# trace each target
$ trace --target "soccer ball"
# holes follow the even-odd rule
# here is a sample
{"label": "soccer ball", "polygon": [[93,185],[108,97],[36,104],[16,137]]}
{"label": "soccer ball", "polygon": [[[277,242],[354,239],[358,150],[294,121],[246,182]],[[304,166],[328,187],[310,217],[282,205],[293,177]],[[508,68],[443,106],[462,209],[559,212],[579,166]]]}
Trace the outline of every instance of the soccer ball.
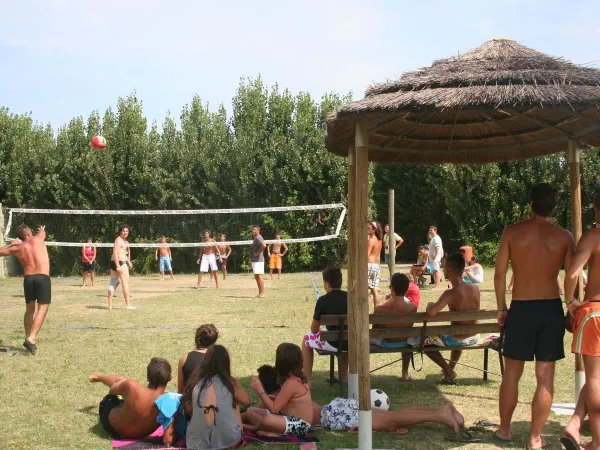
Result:
{"label": "soccer ball", "polygon": [[106,139],[102,136],[94,136],[92,139],[91,143],[92,147],[96,148],[97,149],[105,149],[107,145],[107,143]]}
{"label": "soccer ball", "polygon": [[379,389],[372,389],[370,393],[371,401],[371,405],[372,409],[389,410],[390,404],[389,398],[385,392]]}

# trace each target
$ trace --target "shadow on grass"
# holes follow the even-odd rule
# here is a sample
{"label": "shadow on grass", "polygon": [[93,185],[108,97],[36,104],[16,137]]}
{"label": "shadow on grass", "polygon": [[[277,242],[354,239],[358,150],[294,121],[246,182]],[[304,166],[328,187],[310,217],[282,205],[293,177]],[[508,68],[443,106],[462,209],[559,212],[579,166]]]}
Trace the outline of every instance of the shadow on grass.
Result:
{"label": "shadow on grass", "polygon": [[103,428],[102,424],[98,421],[96,424],[91,427],[89,431],[98,437],[104,439],[111,440],[112,436]]}
{"label": "shadow on grass", "polygon": [[[86,309],[95,310],[108,310],[108,307],[106,306],[92,305],[88,305],[87,304]],[[104,295],[103,297],[105,297]]]}

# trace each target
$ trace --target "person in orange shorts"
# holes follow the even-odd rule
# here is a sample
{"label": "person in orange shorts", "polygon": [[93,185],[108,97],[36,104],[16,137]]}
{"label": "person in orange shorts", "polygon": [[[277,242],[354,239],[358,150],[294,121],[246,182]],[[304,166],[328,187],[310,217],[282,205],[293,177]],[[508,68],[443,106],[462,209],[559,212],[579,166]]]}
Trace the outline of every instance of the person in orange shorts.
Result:
{"label": "person in orange shorts", "polygon": [[[593,204],[595,211],[596,228],[587,231],[580,239],[572,262],[567,269],[564,285],[565,299],[570,313],[574,318],[572,352],[582,354],[584,363],[586,382],[581,392],[573,415],[565,430],[565,435],[561,440],[567,448],[580,448],[580,428],[585,416],[589,415],[592,440],[585,448],[590,449],[600,449],[600,226],[600,193],[594,197]],[[588,277],[583,302],[576,300],[575,295],[576,286],[586,262],[589,264]]]}
{"label": "person in orange shorts", "polygon": [[[281,279],[282,267],[282,262],[283,258],[288,251],[288,248],[286,244],[282,242],[275,242],[267,246],[267,251],[269,259],[270,279],[272,279],[274,269],[278,270],[278,279]],[[280,241],[281,237],[280,233],[275,233],[275,241]],[[283,253],[281,252],[283,247]]]}

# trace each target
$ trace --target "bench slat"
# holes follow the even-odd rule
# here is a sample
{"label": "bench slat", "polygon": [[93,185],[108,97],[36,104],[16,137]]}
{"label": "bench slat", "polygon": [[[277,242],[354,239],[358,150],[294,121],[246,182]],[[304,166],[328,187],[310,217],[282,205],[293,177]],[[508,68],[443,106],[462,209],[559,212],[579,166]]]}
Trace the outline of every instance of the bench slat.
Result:
{"label": "bench slat", "polygon": [[[481,333],[500,333],[502,329],[498,323],[483,323],[481,324],[458,325],[426,326],[426,335],[430,336],[435,335],[473,335]],[[395,328],[369,329],[369,338],[373,339],[394,338],[420,337],[422,333],[423,327],[411,327],[407,328]],[[321,331],[321,340],[326,341],[337,341],[339,336],[339,331]],[[344,331],[344,340],[348,340],[348,332]]]}
{"label": "bench slat", "polygon": [[[435,322],[465,321],[468,320],[489,320],[496,319],[498,314],[497,310],[473,310],[469,311],[443,311],[434,316],[429,316],[424,312],[416,313],[394,314],[369,314],[369,324],[385,324],[396,323],[401,324],[422,323],[426,321],[430,323]],[[320,320],[321,325],[338,325],[340,317],[344,317],[344,323],[347,324],[347,316],[333,315],[323,315]]]}

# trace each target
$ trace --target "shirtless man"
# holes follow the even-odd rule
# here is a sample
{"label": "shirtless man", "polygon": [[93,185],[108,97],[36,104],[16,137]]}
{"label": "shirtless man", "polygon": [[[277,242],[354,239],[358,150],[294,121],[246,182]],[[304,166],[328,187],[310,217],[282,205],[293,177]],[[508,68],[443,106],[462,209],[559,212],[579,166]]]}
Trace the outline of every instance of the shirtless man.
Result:
{"label": "shirtless man", "polygon": [[[31,354],[35,354],[37,350],[36,339],[45,319],[51,300],[51,281],[49,275],[49,259],[45,242],[46,234],[44,225],[40,226],[35,237],[32,233],[30,228],[24,224],[17,226],[16,233],[17,239],[0,249],[0,256],[7,256],[14,255],[22,264],[24,271],[24,292],[26,307],[24,318],[25,339],[23,345]],[[36,300],[38,305],[36,314]]]}
{"label": "shirtless man", "polygon": [[[410,284],[409,278],[405,275],[400,273],[395,273],[392,277],[390,284],[391,292],[384,302],[377,306],[374,311],[375,314],[393,314],[412,313],[417,312],[417,305],[407,300],[405,296]],[[399,348],[410,347],[405,338],[389,338],[387,339],[375,339],[371,341],[374,344],[386,348]],[[403,353],[402,358],[402,374],[399,381],[409,381],[412,379],[408,373],[411,355],[407,353]],[[384,324],[383,328],[403,328],[412,327],[412,324]]]}
{"label": "shirtless man", "polygon": [[203,274],[210,271],[214,277],[216,285],[216,288],[219,288],[218,272],[216,258],[221,259],[221,254],[215,240],[211,238],[210,231],[206,228],[204,231],[204,242],[210,243],[214,243],[216,244],[201,247],[199,257],[196,264],[200,264],[200,268],[197,283],[195,288],[198,289],[202,280]]}
{"label": "shirtless man", "polygon": [[170,274],[172,279],[175,280],[172,269],[171,260],[172,262],[172,256],[171,251],[166,241],[166,237],[163,235],[161,238],[161,247],[156,248],[155,253],[155,261],[159,260],[160,255],[159,269],[161,274],[161,281],[164,281],[164,273],[166,269]]}
{"label": "shirtless man", "polygon": [[[143,386],[135,380],[113,375],[97,374],[90,376],[90,382],[101,382],[110,388],[109,394],[104,397],[99,406],[99,419],[104,428],[113,438],[118,439],[126,438],[137,439],[145,437],[155,431],[159,425],[157,419],[159,411],[154,402],[165,392],[167,384],[171,379],[171,366],[165,358],[153,357],[147,367],[147,387]],[[164,444],[173,444],[168,437],[173,438],[172,434],[165,433]]]}
{"label": "shirtless man", "polygon": [[127,238],[130,232],[129,225],[122,225],[119,230],[119,234],[114,242],[112,256],[109,265],[111,276],[108,289],[108,309],[112,311],[112,301],[117,287],[121,281],[127,310],[137,308],[130,303],[129,276],[129,269],[133,267],[130,258],[130,253]]}
{"label": "shirtless man", "polygon": [[[445,290],[436,303],[430,302],[427,306],[426,311],[429,316],[434,316],[447,306],[452,311],[480,310],[480,292],[478,287],[472,284],[464,283],[462,276],[465,266],[464,256],[458,252],[448,256],[443,269],[445,279],[451,282],[452,288]],[[439,384],[455,384],[456,373],[455,368],[462,354],[462,350],[452,350],[449,364],[443,357],[440,352],[425,353],[444,371],[444,377],[440,380]],[[439,337],[445,346],[468,346],[476,344],[480,340],[480,335],[463,335],[453,336],[443,335]],[[476,323],[476,321],[460,321],[451,323],[454,325],[466,325]]]}
{"label": "shirtless man", "polygon": [[[569,311],[574,317],[572,352],[582,354],[586,377],[586,383],[580,394],[573,417],[565,429],[566,438],[572,440],[572,447],[578,449],[580,442],[580,428],[585,416],[589,413],[592,442],[584,448],[591,450],[600,450],[600,193],[592,200],[595,211],[596,228],[586,232],[582,237],[577,245],[576,252],[571,265],[566,272],[564,286],[565,298]],[[586,263],[589,263],[588,282],[585,288],[585,296],[583,302],[575,300],[575,292],[578,279]]]}
{"label": "shirtless man", "polygon": [[[567,231],[547,221],[558,201],[558,191],[545,182],[532,188],[531,203],[532,214],[530,219],[514,225],[507,226],[503,234],[498,253],[494,281],[498,311],[498,323],[504,326],[504,346],[505,370],[499,394],[500,426],[496,433],[498,439],[511,440],[510,428],[512,416],[518,400],[518,384],[524,368],[525,361],[536,359],[535,368],[537,387],[532,404],[532,420],[527,448],[536,449],[545,447],[546,443],[541,434],[552,404],[554,381],[555,362],[564,358],[563,338],[565,329],[564,314],[559,294],[557,277],[562,265],[569,271],[575,246],[573,236]],[[506,308],[506,278],[509,262],[512,262],[514,281],[510,311]]]}
{"label": "shirtless man", "polygon": [[[227,261],[232,251],[230,245],[226,244],[219,244],[218,247],[219,254],[221,255],[220,262],[221,267],[223,274],[223,280],[225,280],[227,276]],[[220,242],[226,242],[226,235],[222,233],[220,236]]]}
{"label": "shirtless man", "polygon": [[[270,275],[270,279],[272,279],[273,272],[274,268],[278,270],[278,279],[281,279],[282,267],[282,262],[283,258],[286,254],[288,252],[288,248],[286,244],[281,242],[275,242],[267,246],[267,254],[269,258]],[[281,237],[280,233],[275,233],[275,241],[280,241]],[[282,246],[284,250],[282,254],[281,250]]]}
{"label": "shirtless man", "polygon": [[441,265],[444,253],[443,244],[440,236],[438,235],[436,226],[430,225],[428,232],[428,237],[431,236],[429,243],[429,260],[431,263],[431,269],[433,274],[434,288],[433,290],[441,290]]}
{"label": "shirtless man", "polygon": [[373,295],[374,307],[377,307],[379,303],[379,290],[378,290],[380,279],[380,267],[379,263],[382,246],[382,231],[381,224],[375,221],[368,222],[368,287]]}

